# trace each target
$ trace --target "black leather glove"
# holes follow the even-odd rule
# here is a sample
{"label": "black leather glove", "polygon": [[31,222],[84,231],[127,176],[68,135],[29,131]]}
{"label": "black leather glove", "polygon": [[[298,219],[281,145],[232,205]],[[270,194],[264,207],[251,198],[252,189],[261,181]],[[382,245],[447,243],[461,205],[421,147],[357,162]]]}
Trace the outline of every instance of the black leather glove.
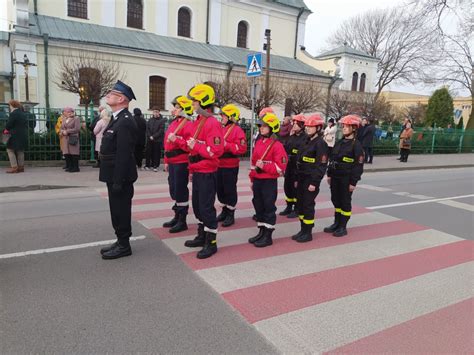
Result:
{"label": "black leather glove", "polygon": [[113,193],[114,192],[121,192],[122,190],[122,184],[116,183],[115,182],[112,186]]}

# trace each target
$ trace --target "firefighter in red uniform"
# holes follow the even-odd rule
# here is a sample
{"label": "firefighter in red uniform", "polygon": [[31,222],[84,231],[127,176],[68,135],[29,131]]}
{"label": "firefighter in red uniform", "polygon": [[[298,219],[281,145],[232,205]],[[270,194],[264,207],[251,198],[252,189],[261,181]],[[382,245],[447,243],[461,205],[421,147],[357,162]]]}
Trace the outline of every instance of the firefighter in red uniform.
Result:
{"label": "firefighter in red uniform", "polygon": [[221,123],[223,127],[223,135],[224,153],[220,156],[219,163],[219,167],[217,173],[217,196],[219,201],[223,206],[222,211],[217,218],[217,222],[222,222],[222,227],[228,227],[235,223],[234,215],[237,202],[237,184],[239,169],[239,156],[245,153],[247,149],[246,137],[244,132],[237,123],[240,116],[240,111],[235,105],[229,104],[221,108]]}
{"label": "firefighter in red uniform", "polygon": [[271,113],[267,113],[256,123],[259,128],[260,137],[256,142],[251,159],[251,170],[249,176],[252,184],[253,196],[252,201],[256,212],[257,224],[259,231],[257,235],[249,239],[249,243],[253,243],[257,247],[265,247],[272,244],[272,234],[275,228],[276,220],[276,201],[278,192],[277,181],[278,177],[283,176],[286,168],[288,158],[284,148],[275,135],[279,131],[280,125],[279,121],[275,114]]}
{"label": "firefighter in red uniform", "polygon": [[347,235],[346,227],[351,215],[351,198],[357,183],[361,178],[363,172],[364,156],[364,152],[360,142],[356,138],[357,130],[360,125],[361,121],[360,117],[353,115],[348,115],[339,120],[339,124],[343,124],[343,138],[337,142],[332,150],[328,167],[327,178],[331,191],[331,199],[335,209],[335,217],[334,222],[331,226],[324,228],[324,232],[331,233],[336,237],[341,237]]}
{"label": "firefighter in red uniform", "polygon": [[188,229],[186,219],[189,207],[188,172],[188,152],[187,141],[190,137],[191,122],[185,116],[192,115],[193,111],[192,105],[192,101],[185,96],[177,96],[172,102],[173,107],[172,114],[175,118],[169,126],[165,134],[164,141],[165,157],[164,155],[165,169],[169,173],[168,178],[170,196],[176,202],[172,208],[175,213],[173,219],[163,224],[163,227],[170,228],[169,233],[177,233]]}
{"label": "firefighter in red uniform", "polygon": [[224,151],[222,128],[220,124],[212,114],[212,110],[215,102],[215,95],[214,90],[211,86],[204,84],[198,84],[189,90],[188,96],[193,102],[193,109],[198,115],[191,127],[191,136],[187,142],[189,153],[189,171],[192,176],[192,203],[194,214],[199,221],[197,237],[184,243],[186,247],[204,247],[197,254],[197,258],[202,259],[210,257],[217,252],[217,225],[216,210],[214,206],[215,202],[217,183],[217,171],[220,157]]}
{"label": "firefighter in red uniform", "polygon": [[328,147],[322,136],[324,121],[319,115],[315,114],[307,118],[305,122],[305,128],[307,136],[298,153],[297,160],[297,210],[300,220],[301,231],[291,238],[299,243],[307,242],[312,240],[312,230],[314,226],[315,206],[315,200],[319,192],[320,184],[326,172],[328,159]]}
{"label": "firefighter in red uniform", "polygon": [[287,204],[286,208],[278,214],[282,216],[287,216],[287,218],[297,218],[298,214],[295,207],[297,202],[297,194],[295,182],[297,181],[297,166],[296,168],[297,155],[301,146],[306,139],[306,135],[304,131],[305,120],[305,116],[301,114],[293,116],[293,124],[292,131],[288,139],[285,144],[285,148],[288,156],[288,165],[285,172],[284,188],[286,204]]}

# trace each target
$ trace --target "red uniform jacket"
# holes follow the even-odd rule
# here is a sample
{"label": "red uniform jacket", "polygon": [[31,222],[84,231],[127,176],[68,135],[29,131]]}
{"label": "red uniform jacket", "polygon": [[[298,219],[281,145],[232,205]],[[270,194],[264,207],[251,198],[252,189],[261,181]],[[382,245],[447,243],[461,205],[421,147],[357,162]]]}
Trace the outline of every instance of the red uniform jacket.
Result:
{"label": "red uniform jacket", "polygon": [[202,120],[206,120],[201,130],[195,139],[196,143],[192,149],[188,148],[190,152],[189,159],[189,172],[211,173],[217,171],[219,163],[219,157],[223,154],[224,148],[222,130],[221,124],[212,116],[206,118],[199,114],[197,118],[191,125],[191,138],[194,137],[195,133],[198,129],[199,125]]}
{"label": "red uniform jacket", "polygon": [[[177,117],[172,121],[167,130],[164,137],[164,143],[165,155],[164,160],[165,164],[173,164],[188,163],[188,147],[186,142],[191,136],[192,121],[187,121],[176,134],[176,140],[173,142],[169,141],[168,138],[169,134],[175,132],[176,129],[181,123],[185,118],[181,117]],[[167,154],[172,156],[168,157],[167,158]]]}
{"label": "red uniform jacket", "polygon": [[219,164],[219,168],[235,168],[239,166],[240,159],[239,158],[240,155],[245,154],[247,147],[246,137],[244,132],[241,127],[236,124],[230,124],[224,127],[223,126],[224,148],[224,154],[220,157]]}
{"label": "red uniform jacket", "polygon": [[255,179],[276,179],[284,174],[288,160],[287,154],[283,146],[279,141],[275,140],[275,142],[263,160],[264,164],[262,171],[258,174],[256,167],[257,160],[260,160],[267,148],[274,140],[273,138],[265,138],[261,137],[256,141],[251,160],[251,170],[249,175],[251,182]]}

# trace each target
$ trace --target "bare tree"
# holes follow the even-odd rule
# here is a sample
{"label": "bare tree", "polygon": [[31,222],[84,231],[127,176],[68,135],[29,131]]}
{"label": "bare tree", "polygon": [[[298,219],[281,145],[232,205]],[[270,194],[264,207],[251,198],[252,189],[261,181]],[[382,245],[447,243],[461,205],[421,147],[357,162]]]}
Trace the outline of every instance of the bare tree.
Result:
{"label": "bare tree", "polygon": [[[280,103],[281,101],[281,93],[280,86],[283,80],[274,74],[273,73],[272,79],[269,84],[269,89],[267,94],[264,83],[264,78],[260,77],[256,80],[260,87],[259,94],[256,99],[255,106],[255,112],[259,112],[263,108],[265,107],[265,99],[267,99],[269,106]],[[250,82],[244,75],[240,75],[242,76],[236,78],[235,83],[237,95],[236,98],[236,102],[245,107],[249,109],[253,108],[252,107],[252,99],[250,89]]]}
{"label": "bare tree", "polygon": [[331,94],[329,102],[328,116],[335,119],[336,121],[346,115],[352,113],[353,101],[354,101],[352,92],[337,90],[333,90]]}
{"label": "bare tree", "polygon": [[425,119],[427,106],[420,103],[415,104],[417,105],[412,105],[408,107],[405,108],[404,113],[405,113],[405,117],[409,118],[415,126],[418,125],[422,125]]}
{"label": "bare tree", "polygon": [[105,96],[111,89],[117,80],[123,79],[124,75],[121,72],[119,63],[108,61],[96,54],[92,55],[82,53],[77,56],[63,56],[55,74],[54,82],[60,89],[80,95],[81,104],[89,104],[90,101],[93,101],[94,105],[98,105],[101,98]]}
{"label": "bare tree", "polygon": [[211,76],[206,77],[201,81],[210,85],[214,88],[216,96],[216,100],[217,104],[221,107],[231,103],[235,103],[237,98],[239,86],[237,82],[240,76],[234,74],[234,75],[211,74]]}
{"label": "bare tree", "polygon": [[380,122],[387,122],[389,123],[393,121],[394,115],[392,111],[392,106],[384,97],[366,93],[367,94],[358,94],[352,96],[352,103],[351,107],[353,113],[357,113],[362,117],[368,118],[368,119]]}
{"label": "bare tree", "polygon": [[333,45],[339,45],[345,43],[380,60],[378,65],[377,90],[377,96],[388,85],[395,81],[402,82],[415,83],[421,74],[421,70],[427,61],[426,54],[436,41],[436,34],[432,30],[429,20],[417,13],[398,8],[393,9],[377,10],[370,11],[352,18],[344,22],[329,41]]}
{"label": "bare tree", "polygon": [[281,90],[282,99],[291,99],[292,103],[292,113],[297,114],[304,112],[312,112],[316,110],[324,108],[325,94],[321,86],[318,82],[313,80],[309,81],[294,81],[284,84]]}

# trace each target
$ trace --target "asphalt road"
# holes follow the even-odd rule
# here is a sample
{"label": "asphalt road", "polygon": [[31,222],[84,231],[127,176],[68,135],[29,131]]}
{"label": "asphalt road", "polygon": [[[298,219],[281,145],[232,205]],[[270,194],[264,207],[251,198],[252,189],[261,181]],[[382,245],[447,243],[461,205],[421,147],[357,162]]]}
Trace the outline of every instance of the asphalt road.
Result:
{"label": "asphalt road", "polygon": [[[188,268],[166,245],[140,224],[134,222],[134,235],[147,237],[133,243],[134,256],[114,261],[103,261],[99,254],[99,246],[32,255],[8,257],[6,254],[89,243],[113,239],[107,202],[93,188],[46,190],[0,194],[0,264],[1,306],[0,315],[0,353],[119,353],[142,352],[187,354],[192,353],[276,353],[276,348],[250,325],[193,271]],[[354,195],[354,203],[393,216],[433,228],[466,239],[473,239],[474,168],[404,171],[365,174]],[[323,181],[322,192],[328,192],[327,184]],[[430,201],[441,198],[449,198],[442,201]],[[471,195],[455,199],[450,198]]]}

